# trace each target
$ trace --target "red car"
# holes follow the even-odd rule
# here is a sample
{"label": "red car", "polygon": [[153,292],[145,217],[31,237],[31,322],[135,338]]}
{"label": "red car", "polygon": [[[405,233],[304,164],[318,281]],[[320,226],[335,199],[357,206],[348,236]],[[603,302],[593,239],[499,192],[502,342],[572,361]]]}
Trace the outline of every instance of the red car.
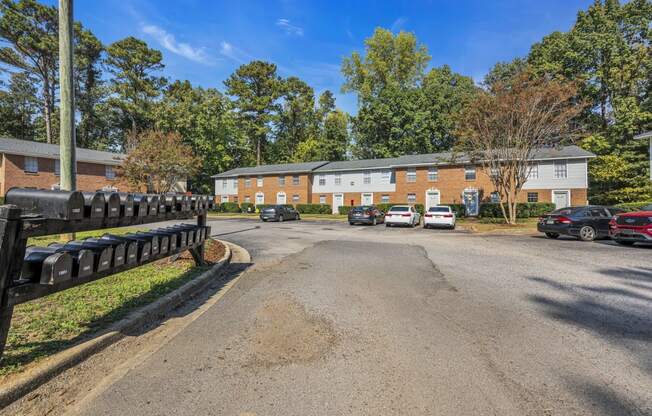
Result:
{"label": "red car", "polygon": [[626,245],[632,245],[636,243],[652,244],[652,204],[645,207],[640,211],[625,213],[614,216],[610,223],[610,237],[619,244]]}

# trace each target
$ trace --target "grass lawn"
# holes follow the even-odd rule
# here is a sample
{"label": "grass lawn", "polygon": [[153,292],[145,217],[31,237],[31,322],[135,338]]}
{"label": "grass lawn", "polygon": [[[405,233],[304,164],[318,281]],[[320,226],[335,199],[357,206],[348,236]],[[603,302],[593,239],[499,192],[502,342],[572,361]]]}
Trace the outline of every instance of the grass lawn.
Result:
{"label": "grass lawn", "polygon": [[[0,364],[0,382],[9,375],[24,370],[27,365],[92,337],[95,333],[127,315],[130,311],[149,303],[174,290],[209,268],[210,266],[196,267],[188,254],[173,263],[165,259],[19,305],[15,309],[4,355]],[[134,231],[133,227],[89,232],[77,233],[76,238],[102,235],[107,232],[119,234]],[[33,238],[29,244],[46,245],[50,242],[59,240],[58,236]]]}
{"label": "grass lawn", "polygon": [[523,234],[536,233],[538,218],[519,219],[515,225],[509,225],[504,223],[504,220],[500,219],[487,219],[459,218],[456,224],[472,232],[485,233],[508,233]]}

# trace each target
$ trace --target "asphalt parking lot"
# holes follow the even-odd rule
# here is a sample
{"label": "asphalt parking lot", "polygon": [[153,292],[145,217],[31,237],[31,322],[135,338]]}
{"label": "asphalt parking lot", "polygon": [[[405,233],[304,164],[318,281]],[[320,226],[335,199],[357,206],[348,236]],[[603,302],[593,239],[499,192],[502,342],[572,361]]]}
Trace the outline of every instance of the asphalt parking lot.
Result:
{"label": "asphalt parking lot", "polygon": [[123,374],[102,385],[74,413],[93,415],[136,414],[293,415],[322,414],[380,415],[652,415],[652,248],[627,248],[605,241],[585,243],[570,239],[550,240],[537,236],[476,235],[455,231],[355,226],[342,222],[314,221],[267,223],[242,219],[210,220],[214,236],[248,248],[253,262],[236,286],[188,327]]}

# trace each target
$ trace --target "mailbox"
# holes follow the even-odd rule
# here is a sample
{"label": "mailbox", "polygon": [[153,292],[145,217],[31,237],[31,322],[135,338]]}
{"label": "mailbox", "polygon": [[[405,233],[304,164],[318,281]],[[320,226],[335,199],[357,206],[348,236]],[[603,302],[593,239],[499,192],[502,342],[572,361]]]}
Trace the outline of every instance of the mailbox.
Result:
{"label": "mailbox", "polygon": [[158,215],[159,204],[159,200],[158,195],[147,195],[148,201],[149,210],[148,215],[150,216],[154,216]]}
{"label": "mailbox", "polygon": [[202,207],[201,209],[202,204],[201,197],[197,195],[192,195],[189,197],[190,201],[190,207],[192,211],[201,211]]}
{"label": "mailbox", "polygon": [[83,192],[84,200],[84,216],[88,218],[103,218],[105,215],[105,206],[106,204],[104,194],[100,192]]}
{"label": "mailbox", "polygon": [[121,237],[114,236],[106,234],[97,240],[110,242],[114,244],[125,244],[124,260],[124,264],[130,265],[137,264],[139,259],[138,254],[138,242],[132,241],[127,240]]}
{"label": "mailbox", "polygon": [[117,240],[122,241],[126,240],[137,244],[138,263],[144,263],[149,261],[152,258],[151,241],[143,238],[135,238],[129,235],[117,236],[109,234],[105,234],[101,239],[113,239]]}
{"label": "mailbox", "polygon": [[40,190],[16,188],[12,188],[7,191],[5,198],[5,203],[15,205],[22,209],[25,214],[32,214],[39,215],[47,219],[78,220],[82,219],[84,215],[84,198],[81,192],[74,191],[44,190]]}
{"label": "mailbox", "polygon": [[135,194],[133,197],[135,216],[142,217],[149,215],[148,210],[148,199],[146,195],[142,194]]}
{"label": "mailbox", "polygon": [[201,234],[201,228],[195,225],[181,224],[170,227],[170,229],[179,230],[186,232],[187,236],[187,244],[192,245],[201,242],[202,239]]}
{"label": "mailbox", "polygon": [[94,261],[94,270],[97,272],[102,272],[110,269],[112,264],[113,252],[113,248],[111,245],[99,244],[83,240],[74,240],[68,242],[63,249],[65,250],[78,248],[89,249],[95,253]]}
{"label": "mailbox", "polygon": [[130,217],[134,216],[134,202],[132,194],[124,193],[119,193],[120,201],[120,216],[125,217]]}
{"label": "mailbox", "polygon": [[171,194],[167,194],[162,196],[162,198],[165,202],[166,212],[176,212],[177,210],[177,197]]}
{"label": "mailbox", "polygon": [[159,216],[165,216],[166,212],[166,208],[165,195],[160,194],[162,195],[157,195],[158,201],[157,211]]}
{"label": "mailbox", "polygon": [[88,276],[92,274],[94,270],[94,258],[95,254],[91,250],[80,248],[82,247],[69,248],[67,251],[64,244],[56,243],[52,243],[47,247],[52,249],[56,252],[67,252],[73,258],[73,265],[72,276],[79,278]]}
{"label": "mailbox", "polygon": [[179,243],[178,241],[180,237],[178,232],[161,229],[155,229],[147,232],[149,233],[158,235],[162,237],[167,237],[168,239],[169,252],[172,252],[176,250]]}
{"label": "mailbox", "polygon": [[89,243],[91,243],[113,248],[113,267],[118,267],[124,265],[126,261],[126,242],[113,242],[96,238],[88,238],[82,241]]}
{"label": "mailbox", "polygon": [[72,257],[67,252],[53,252],[53,250],[43,247],[32,247],[27,248],[26,250],[21,273],[21,278],[32,281],[37,281],[44,285],[53,285],[70,279],[72,275],[73,263]]}
{"label": "mailbox", "polygon": [[160,250],[160,240],[158,236],[154,235],[145,235],[134,233],[129,233],[123,236],[126,238],[133,240],[140,240],[145,241],[150,243],[150,249],[151,257],[154,257],[158,255]]}
{"label": "mailbox", "polygon": [[121,198],[119,194],[115,192],[104,192],[105,202],[105,211],[107,217],[112,218],[119,217],[121,214]]}
{"label": "mailbox", "polygon": [[174,233],[177,237],[177,241],[176,246],[178,249],[182,249],[186,247],[187,245],[187,232],[184,230],[179,229],[171,227],[167,227],[165,228],[160,229],[157,231],[163,232],[167,232]]}
{"label": "mailbox", "polygon": [[165,234],[158,233],[153,231],[146,232],[138,232],[132,235],[147,237],[152,239],[152,250],[154,253],[154,241],[158,239],[158,244],[157,248],[158,250],[158,254],[163,255],[167,254],[170,250],[170,236]]}
{"label": "mailbox", "polygon": [[177,197],[179,211],[186,212],[190,211],[190,199],[185,195],[181,195]]}

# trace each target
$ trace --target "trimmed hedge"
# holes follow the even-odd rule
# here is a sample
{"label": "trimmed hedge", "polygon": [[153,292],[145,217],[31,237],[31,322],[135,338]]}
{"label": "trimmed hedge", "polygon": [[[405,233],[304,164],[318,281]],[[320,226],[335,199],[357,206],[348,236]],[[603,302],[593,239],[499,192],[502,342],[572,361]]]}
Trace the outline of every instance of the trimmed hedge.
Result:
{"label": "trimmed hedge", "polygon": [[331,214],[332,210],[331,205],[325,204],[296,204],[296,208],[299,213],[306,214]]}
{"label": "trimmed hedge", "polygon": [[[271,207],[273,207],[278,205],[280,204],[258,204],[260,205],[255,205],[255,208],[256,212],[259,212],[266,208]],[[287,207],[295,207],[291,204],[281,204]]]}
{"label": "trimmed hedge", "polygon": [[[538,217],[554,210],[556,206],[552,203],[537,202],[539,203],[517,203],[517,218],[527,218]],[[503,215],[499,203],[484,203],[480,205],[479,217],[484,218],[501,218]]]}
{"label": "trimmed hedge", "polygon": [[246,213],[254,213],[255,211],[255,206],[253,203],[249,202],[244,202],[240,204],[240,208],[241,212]]}
{"label": "trimmed hedge", "polygon": [[636,202],[624,203],[616,204],[615,207],[630,211],[633,211],[640,210],[644,207],[650,205],[652,205],[652,201],[649,201],[645,202]]}
{"label": "trimmed hedge", "polygon": [[465,205],[461,204],[443,204],[449,206],[455,215],[458,218],[466,216],[466,209]]}
{"label": "trimmed hedge", "polygon": [[233,213],[238,213],[240,212],[240,208],[238,204],[234,202],[223,202],[219,204],[219,210],[220,212]]}

